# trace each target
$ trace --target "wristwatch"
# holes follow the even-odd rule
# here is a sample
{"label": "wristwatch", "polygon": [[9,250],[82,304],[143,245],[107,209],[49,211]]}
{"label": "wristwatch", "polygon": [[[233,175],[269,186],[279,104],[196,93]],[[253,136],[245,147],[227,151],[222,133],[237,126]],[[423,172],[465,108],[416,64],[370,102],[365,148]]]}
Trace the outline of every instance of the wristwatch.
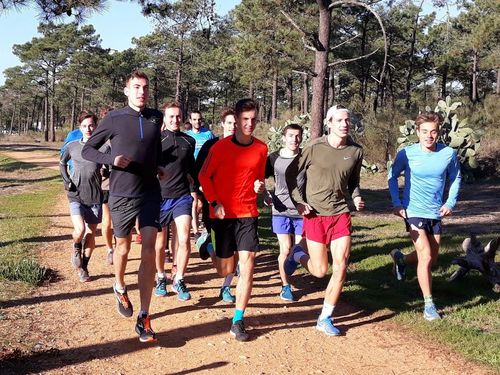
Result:
{"label": "wristwatch", "polygon": [[219,203],[215,200],[211,202],[210,204],[214,209],[218,204]]}

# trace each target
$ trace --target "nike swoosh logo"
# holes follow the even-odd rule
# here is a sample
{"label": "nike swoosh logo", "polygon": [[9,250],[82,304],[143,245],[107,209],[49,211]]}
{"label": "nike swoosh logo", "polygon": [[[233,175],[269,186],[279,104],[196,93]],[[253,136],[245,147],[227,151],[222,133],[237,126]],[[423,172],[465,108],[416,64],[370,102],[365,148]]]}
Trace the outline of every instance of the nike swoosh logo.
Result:
{"label": "nike swoosh logo", "polygon": [[351,159],[351,158],[349,155],[347,158],[345,155],[343,159],[346,160]]}

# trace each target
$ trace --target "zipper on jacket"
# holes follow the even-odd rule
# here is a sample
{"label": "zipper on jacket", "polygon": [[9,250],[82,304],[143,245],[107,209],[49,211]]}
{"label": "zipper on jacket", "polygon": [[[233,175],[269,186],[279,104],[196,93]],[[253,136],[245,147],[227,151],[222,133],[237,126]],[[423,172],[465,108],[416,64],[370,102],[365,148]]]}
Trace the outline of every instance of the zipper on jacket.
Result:
{"label": "zipper on jacket", "polygon": [[140,136],[141,142],[144,138],[143,126],[142,117],[143,119],[142,113],[139,113],[139,126]]}

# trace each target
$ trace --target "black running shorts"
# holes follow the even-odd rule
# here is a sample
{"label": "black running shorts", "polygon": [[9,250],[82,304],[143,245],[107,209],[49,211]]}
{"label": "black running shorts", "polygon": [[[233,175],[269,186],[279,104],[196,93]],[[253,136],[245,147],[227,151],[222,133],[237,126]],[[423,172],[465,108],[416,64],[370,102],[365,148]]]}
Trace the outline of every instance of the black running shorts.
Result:
{"label": "black running shorts", "polygon": [[219,258],[229,258],[234,255],[234,251],[250,251],[254,252],[258,251],[259,246],[258,231],[258,217],[253,218],[244,218],[216,219],[212,219],[212,229],[215,235],[215,242],[216,256]]}
{"label": "black running shorts", "polygon": [[139,220],[139,229],[145,227],[154,227],[161,231],[159,220],[159,215],[161,200],[160,190],[156,192],[149,192],[142,197],[134,198],[111,196],[109,198],[109,203],[110,211],[113,227],[114,235],[119,238],[123,238],[128,236],[135,224],[136,216]]}

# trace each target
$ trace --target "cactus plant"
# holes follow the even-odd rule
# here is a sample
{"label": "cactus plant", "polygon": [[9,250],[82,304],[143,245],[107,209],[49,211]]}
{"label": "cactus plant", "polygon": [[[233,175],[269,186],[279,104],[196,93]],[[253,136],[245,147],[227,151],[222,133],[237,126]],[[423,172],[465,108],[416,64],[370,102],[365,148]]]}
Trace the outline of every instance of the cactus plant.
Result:
{"label": "cactus plant", "polygon": [[282,136],[282,132],[285,127],[290,124],[297,124],[303,127],[303,144],[307,143],[310,138],[310,114],[304,114],[302,115],[298,115],[293,118],[288,120],[281,126],[275,127],[271,126],[268,132],[268,140],[267,144],[270,153],[278,150],[283,147]]}
{"label": "cactus plant", "polygon": [[[473,170],[478,167],[476,156],[480,146],[481,133],[469,127],[467,118],[459,119],[458,115],[456,112],[458,108],[462,106],[462,102],[452,102],[449,96],[444,100],[439,100],[434,110],[442,115],[444,120],[440,130],[439,142],[443,143],[451,147],[456,151],[461,164],[463,177],[466,181],[473,179]],[[400,149],[404,147],[417,142],[418,140],[416,133],[415,121],[411,120],[406,120],[404,125],[400,126],[400,136],[397,140]],[[427,107],[428,112],[431,109]]]}

